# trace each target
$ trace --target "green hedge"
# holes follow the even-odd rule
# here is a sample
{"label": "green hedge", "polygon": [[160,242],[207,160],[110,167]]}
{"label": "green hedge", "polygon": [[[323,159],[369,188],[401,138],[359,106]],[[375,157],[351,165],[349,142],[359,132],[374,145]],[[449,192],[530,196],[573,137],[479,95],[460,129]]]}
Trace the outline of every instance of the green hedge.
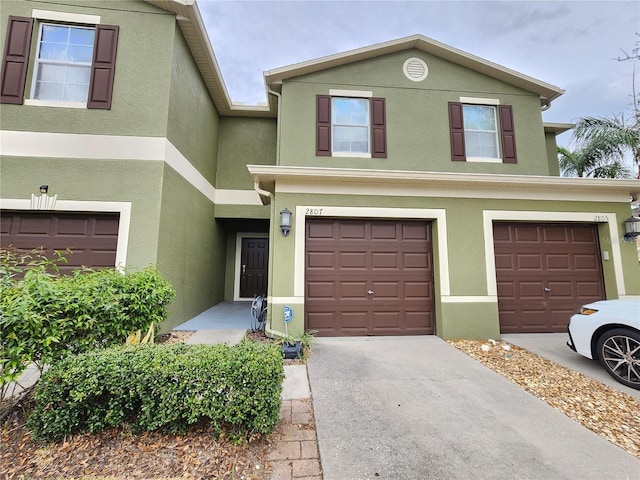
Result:
{"label": "green hedge", "polygon": [[140,330],[147,331],[152,324],[159,324],[168,317],[167,307],[175,293],[168,282],[151,266],[139,271],[122,273],[114,268],[99,270],[77,270],[70,276],[55,275],[57,264],[65,258],[61,253],[58,260],[49,260],[36,252],[19,256],[10,250],[0,248],[0,388],[19,377],[29,363],[35,363],[40,369],[70,353],[78,353],[113,345],[124,343],[128,334]]}
{"label": "green hedge", "polygon": [[284,373],[282,355],[279,346],[247,341],[234,345],[146,345],[124,346],[68,357],[57,363],[43,375],[35,391],[35,407],[26,424],[36,440],[56,441],[71,433],[82,431],[96,432],[108,427],[128,423],[136,431],[164,430],[173,433],[185,433],[189,425],[208,419],[216,430],[226,429],[238,436],[245,436],[255,433],[271,433],[279,418],[280,398]]}

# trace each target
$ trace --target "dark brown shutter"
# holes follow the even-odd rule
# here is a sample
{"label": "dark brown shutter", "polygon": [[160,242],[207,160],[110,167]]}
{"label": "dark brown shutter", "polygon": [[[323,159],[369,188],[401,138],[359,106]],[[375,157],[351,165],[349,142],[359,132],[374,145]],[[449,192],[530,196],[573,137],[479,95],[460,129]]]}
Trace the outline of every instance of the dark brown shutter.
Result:
{"label": "dark brown shutter", "polygon": [[372,158],[387,158],[386,133],[386,123],[385,98],[375,98],[371,98],[371,111],[372,133]]}
{"label": "dark brown shutter", "polygon": [[514,126],[513,121],[513,117],[512,106],[508,105],[500,105],[498,108],[499,112],[501,139],[503,159],[503,163],[517,163]]}
{"label": "dark brown shutter", "polygon": [[112,96],[117,46],[119,27],[110,25],[97,25],[94,46],[93,59],[91,69],[91,75],[87,107],[93,109],[111,109]]}
{"label": "dark brown shutter", "polygon": [[451,139],[451,155],[452,161],[466,161],[464,134],[463,109],[463,104],[458,102],[449,102],[448,106],[449,110],[450,137]]}
{"label": "dark brown shutter", "polygon": [[317,95],[316,121],[316,156],[331,156],[331,97],[326,95]]}
{"label": "dark brown shutter", "polygon": [[33,18],[13,16],[9,16],[5,44],[1,73],[0,88],[0,103],[15,104],[24,104],[24,92],[29,58],[33,24]]}

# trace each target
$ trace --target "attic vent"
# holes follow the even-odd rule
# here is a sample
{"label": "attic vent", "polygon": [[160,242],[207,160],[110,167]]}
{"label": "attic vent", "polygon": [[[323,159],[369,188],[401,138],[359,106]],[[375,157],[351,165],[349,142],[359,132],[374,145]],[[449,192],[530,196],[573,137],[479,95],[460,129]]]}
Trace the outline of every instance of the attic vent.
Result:
{"label": "attic vent", "polygon": [[417,82],[423,80],[427,77],[428,73],[428,68],[425,62],[421,59],[414,57],[408,59],[404,62],[403,69],[404,74],[409,80]]}

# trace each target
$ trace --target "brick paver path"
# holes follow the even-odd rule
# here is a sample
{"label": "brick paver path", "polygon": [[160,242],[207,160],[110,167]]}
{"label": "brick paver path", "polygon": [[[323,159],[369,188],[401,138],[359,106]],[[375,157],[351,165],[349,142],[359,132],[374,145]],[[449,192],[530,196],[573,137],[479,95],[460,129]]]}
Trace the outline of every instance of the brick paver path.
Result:
{"label": "brick paver path", "polygon": [[274,436],[274,446],[268,457],[271,463],[271,480],[322,480],[322,474],[319,456],[313,411],[312,399],[302,399],[298,400],[283,400],[280,415],[282,423],[281,428]]}

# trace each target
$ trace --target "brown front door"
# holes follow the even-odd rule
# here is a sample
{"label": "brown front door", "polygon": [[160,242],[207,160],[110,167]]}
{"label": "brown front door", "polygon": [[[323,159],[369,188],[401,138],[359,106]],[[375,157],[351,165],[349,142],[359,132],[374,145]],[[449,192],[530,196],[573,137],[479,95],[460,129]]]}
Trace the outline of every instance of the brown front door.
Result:
{"label": "brown front door", "polygon": [[242,238],[240,282],[240,298],[251,298],[257,295],[266,295],[267,291],[267,278],[269,243],[268,238]]}
{"label": "brown front door", "polygon": [[306,229],[306,275],[305,324],[307,329],[316,330],[320,336],[390,335],[434,334],[433,307],[433,273],[430,223],[417,221],[308,219]]}
{"label": "brown front door", "polygon": [[570,318],[581,305],[605,298],[597,230],[597,226],[590,224],[541,224],[519,223],[494,223],[494,240],[500,326],[501,333],[532,333],[565,332]]}
{"label": "brown front door", "polygon": [[72,253],[67,257],[68,263],[60,265],[60,273],[68,273],[82,266],[94,268],[115,266],[119,223],[119,213],[85,213],[65,212],[1,211],[0,246],[5,247],[11,246],[22,252],[27,252],[33,249],[42,247],[48,257],[53,258],[53,250],[64,251],[68,248]]}

